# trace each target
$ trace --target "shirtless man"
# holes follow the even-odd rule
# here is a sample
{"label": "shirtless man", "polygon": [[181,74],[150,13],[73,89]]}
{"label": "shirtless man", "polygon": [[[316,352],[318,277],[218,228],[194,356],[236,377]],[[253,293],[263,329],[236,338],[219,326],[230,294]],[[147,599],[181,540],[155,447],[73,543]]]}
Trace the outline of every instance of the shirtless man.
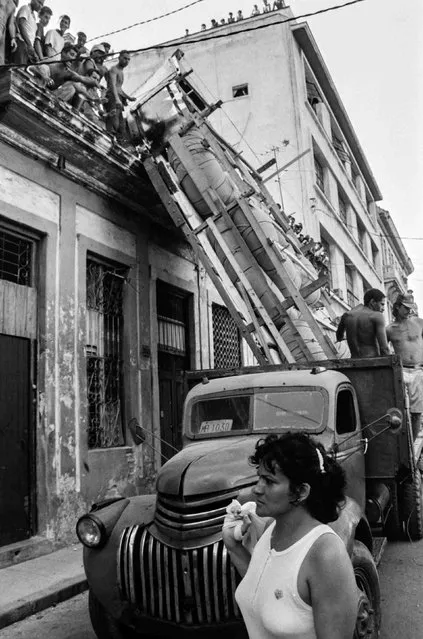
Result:
{"label": "shirtless man", "polygon": [[123,109],[129,100],[130,102],[136,99],[125,93],[122,87],[124,80],[124,70],[128,65],[130,61],[130,54],[124,50],[120,52],[118,63],[111,67],[107,75],[107,88],[105,109],[107,110],[107,130],[121,140],[124,136],[124,128]]}
{"label": "shirtless man", "polygon": [[383,314],[385,303],[385,294],[381,291],[377,289],[371,289],[364,294],[364,305],[360,304],[343,315],[337,330],[337,341],[341,341],[344,337],[345,332],[352,358],[368,358],[389,355],[390,351],[386,336],[385,323]]}
{"label": "shirtless man", "polygon": [[394,322],[387,327],[387,336],[393,347],[396,354],[401,356],[403,368],[404,381],[408,390],[413,434],[414,438],[419,434],[423,409],[423,319],[412,315],[415,305],[412,295],[400,294],[393,305]]}

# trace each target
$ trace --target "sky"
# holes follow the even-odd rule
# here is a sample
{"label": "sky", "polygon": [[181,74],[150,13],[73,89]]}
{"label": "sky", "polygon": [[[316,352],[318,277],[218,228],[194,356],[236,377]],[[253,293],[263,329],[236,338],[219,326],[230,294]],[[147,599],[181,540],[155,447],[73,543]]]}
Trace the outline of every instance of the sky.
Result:
{"label": "sky", "polygon": [[[421,189],[423,170],[423,47],[421,33],[423,22],[423,0],[365,0],[361,3],[307,19],[328,68],[331,74],[383,196],[380,206],[389,211],[416,269],[409,281],[423,317],[423,205]],[[61,14],[66,13],[72,18],[71,33],[83,29],[90,39],[185,6],[195,0],[127,0],[117,4],[101,0],[45,0],[54,12],[51,25],[55,27]],[[195,5],[171,16],[106,37],[116,52],[121,48],[136,49],[183,36],[187,27],[191,33],[197,32],[204,21],[209,27],[211,18],[219,19],[241,8],[245,17],[250,15],[254,3],[249,0],[202,0]],[[343,3],[347,0],[291,0],[290,6],[296,16]],[[260,8],[263,0],[257,0]]]}

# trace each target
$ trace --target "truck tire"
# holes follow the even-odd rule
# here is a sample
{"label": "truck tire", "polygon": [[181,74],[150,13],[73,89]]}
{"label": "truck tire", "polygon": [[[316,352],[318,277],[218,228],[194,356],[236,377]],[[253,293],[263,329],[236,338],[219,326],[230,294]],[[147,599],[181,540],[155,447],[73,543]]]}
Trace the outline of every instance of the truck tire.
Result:
{"label": "truck tire", "polygon": [[[91,623],[95,633],[98,639],[134,639],[137,635],[129,628],[127,628],[118,623],[105,609],[95,596],[90,589],[89,594],[89,600],[88,604]],[[143,639],[148,639],[147,637],[143,637]]]}
{"label": "truck tire", "polygon": [[351,560],[353,565],[356,582],[360,593],[356,626],[354,634],[354,639],[377,639],[379,634],[381,615],[380,592],[379,578],[376,566],[372,556],[367,547],[359,541],[355,540]]}
{"label": "truck tire", "polygon": [[403,500],[402,509],[405,535],[407,539],[415,540],[419,540],[423,538],[423,506],[422,508],[423,495],[422,474],[418,467],[414,474],[412,483],[403,483]]}

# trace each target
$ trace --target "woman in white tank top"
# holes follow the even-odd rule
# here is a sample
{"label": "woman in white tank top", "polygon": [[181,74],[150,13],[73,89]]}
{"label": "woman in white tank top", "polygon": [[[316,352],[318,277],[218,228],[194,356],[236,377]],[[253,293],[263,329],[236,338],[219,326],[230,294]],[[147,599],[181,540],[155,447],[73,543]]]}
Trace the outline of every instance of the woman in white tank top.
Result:
{"label": "woman in white tank top", "polygon": [[[234,533],[234,528],[223,528],[223,538],[234,564],[243,578],[236,592],[236,599],[243,616],[250,639],[352,639],[357,615],[358,596],[352,566],[344,543],[326,523],[335,520],[344,501],[345,475],[339,464],[325,454],[323,447],[304,434],[288,434],[280,436],[271,435],[257,443],[256,450],[250,461],[257,466],[259,479],[255,489],[256,515],[275,519],[258,541],[251,556]],[[247,516],[241,529],[244,534],[250,523]]]}

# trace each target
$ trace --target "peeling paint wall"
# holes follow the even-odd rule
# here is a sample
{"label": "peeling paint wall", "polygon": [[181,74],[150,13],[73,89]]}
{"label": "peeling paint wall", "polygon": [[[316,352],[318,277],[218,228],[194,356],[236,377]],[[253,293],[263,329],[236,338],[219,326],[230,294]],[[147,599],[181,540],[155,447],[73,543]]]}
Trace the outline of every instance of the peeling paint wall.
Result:
{"label": "peeling paint wall", "polygon": [[[154,291],[157,278],[182,286],[195,296],[194,329],[194,344],[200,344],[209,331],[208,320],[207,297],[197,289],[206,285],[208,278],[200,278],[190,249],[174,235],[167,236],[141,217],[73,182],[51,168],[0,142],[0,200],[3,219],[12,231],[28,232],[36,244],[37,279],[36,405],[35,429],[37,522],[34,533],[63,544],[75,541],[75,524],[77,519],[92,503],[118,495],[131,496],[154,491],[155,481],[160,464],[159,443],[150,436],[160,434],[157,376],[157,346]],[[89,450],[87,443],[86,298],[86,268],[87,254],[128,268],[124,292],[124,423],[126,442],[124,446],[108,449]],[[148,444],[134,445],[128,427],[130,419],[135,419],[145,430],[148,442],[153,441],[158,452],[154,453]],[[193,366],[208,366],[207,351],[196,350]]]}

